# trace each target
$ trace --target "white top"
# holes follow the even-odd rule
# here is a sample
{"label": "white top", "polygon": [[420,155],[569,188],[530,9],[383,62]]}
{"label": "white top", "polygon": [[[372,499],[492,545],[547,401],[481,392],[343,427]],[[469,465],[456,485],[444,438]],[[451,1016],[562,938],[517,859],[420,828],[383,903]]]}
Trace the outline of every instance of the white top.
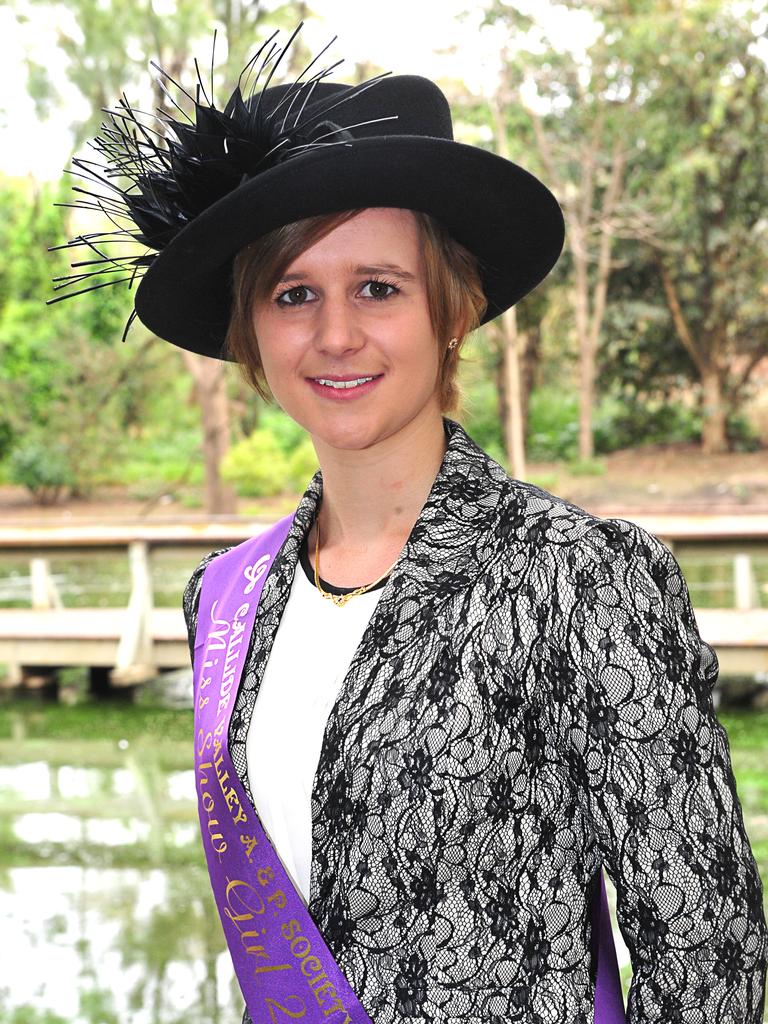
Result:
{"label": "white top", "polygon": [[380,584],[374,589],[352,598],[341,608],[321,595],[299,561],[263,676],[246,739],[247,772],[254,803],[264,827],[286,869],[306,903],[309,898],[311,858],[311,793],[326,723],[352,659],[384,587]]}

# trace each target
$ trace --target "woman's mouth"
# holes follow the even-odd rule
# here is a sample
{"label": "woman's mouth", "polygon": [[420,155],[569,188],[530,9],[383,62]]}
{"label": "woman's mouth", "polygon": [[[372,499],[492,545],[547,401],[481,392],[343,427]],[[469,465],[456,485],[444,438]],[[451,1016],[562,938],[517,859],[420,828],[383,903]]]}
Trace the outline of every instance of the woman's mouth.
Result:
{"label": "woman's mouth", "polygon": [[327,378],[307,378],[315,393],[330,400],[345,401],[360,397],[371,392],[377,385],[383,374],[373,376],[363,377],[342,381],[334,380]]}

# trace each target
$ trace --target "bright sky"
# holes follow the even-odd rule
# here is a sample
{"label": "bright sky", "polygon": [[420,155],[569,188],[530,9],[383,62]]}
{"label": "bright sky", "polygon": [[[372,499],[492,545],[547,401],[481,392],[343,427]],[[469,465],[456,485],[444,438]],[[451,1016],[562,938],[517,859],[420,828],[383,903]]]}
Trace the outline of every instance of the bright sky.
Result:
{"label": "bright sky", "polygon": [[[434,78],[461,78],[474,93],[492,90],[498,72],[498,55],[503,38],[497,29],[479,29],[484,4],[478,0],[389,0],[378,8],[350,0],[318,0],[310,6],[323,16],[307,21],[301,33],[314,53],[335,35],[339,36],[327,54],[331,61],[345,58],[339,70],[353,69],[355,59],[367,59],[393,73],[418,73]],[[12,0],[12,5],[0,5],[0,171],[13,176],[30,174],[39,179],[57,179],[69,159],[71,142],[68,124],[87,115],[87,105],[65,78],[65,59],[56,42],[57,25],[71,23],[59,4],[44,8],[27,4],[26,0]],[[515,6],[528,12],[535,7],[558,48],[581,47],[590,40],[592,19],[584,12],[567,12],[545,0],[519,0]],[[33,104],[26,93],[25,54],[51,70],[61,104],[42,125],[36,118]],[[173,8],[175,0],[156,0],[155,9]],[[14,11],[24,10],[30,20],[19,26]],[[208,52],[209,40],[205,41],[201,53]],[[287,40],[289,34],[283,31],[278,39]],[[458,16],[467,10],[466,21]]]}

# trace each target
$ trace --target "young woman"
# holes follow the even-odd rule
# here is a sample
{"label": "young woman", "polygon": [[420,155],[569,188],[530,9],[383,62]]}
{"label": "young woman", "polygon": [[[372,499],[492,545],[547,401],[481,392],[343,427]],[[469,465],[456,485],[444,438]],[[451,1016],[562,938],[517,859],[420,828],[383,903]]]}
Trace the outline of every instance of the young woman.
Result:
{"label": "young woman", "polygon": [[[712,705],[717,655],[700,637],[679,565],[664,544],[630,521],[603,519],[506,473],[455,421],[457,356],[467,334],[518,301],[546,275],[559,255],[564,232],[558,204],[540,182],[508,160],[453,141],[449,106],[437,85],[417,76],[392,76],[352,89],[330,82],[265,88],[240,109],[236,96],[218,118],[198,103],[197,127],[181,126],[172,179],[165,164],[128,200],[134,220],[177,219],[137,290],[136,312],[146,325],[174,344],[240,362],[250,383],[310,433],[320,465],[293,513],[250,542],[205,557],[183,596],[195,672],[196,770],[203,840],[220,914],[247,1005],[245,1020],[586,1024],[624,1019],[606,920],[601,866],[616,885],[618,924],[632,956],[633,976],[626,1011],[627,1021],[760,1024],[768,946],[761,883],[744,826],[725,734]],[[203,210],[178,209],[193,180],[209,189],[215,172],[227,184]],[[245,128],[261,133],[261,162],[247,174],[223,172],[246,151]]]}

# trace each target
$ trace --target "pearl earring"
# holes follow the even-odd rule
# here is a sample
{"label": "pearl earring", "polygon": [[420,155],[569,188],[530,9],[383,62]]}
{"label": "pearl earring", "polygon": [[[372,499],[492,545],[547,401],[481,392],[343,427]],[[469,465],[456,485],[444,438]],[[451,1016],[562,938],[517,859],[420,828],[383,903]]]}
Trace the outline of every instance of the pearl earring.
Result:
{"label": "pearl earring", "polygon": [[449,342],[448,347],[449,349],[453,349],[458,343],[458,338],[452,338]]}

